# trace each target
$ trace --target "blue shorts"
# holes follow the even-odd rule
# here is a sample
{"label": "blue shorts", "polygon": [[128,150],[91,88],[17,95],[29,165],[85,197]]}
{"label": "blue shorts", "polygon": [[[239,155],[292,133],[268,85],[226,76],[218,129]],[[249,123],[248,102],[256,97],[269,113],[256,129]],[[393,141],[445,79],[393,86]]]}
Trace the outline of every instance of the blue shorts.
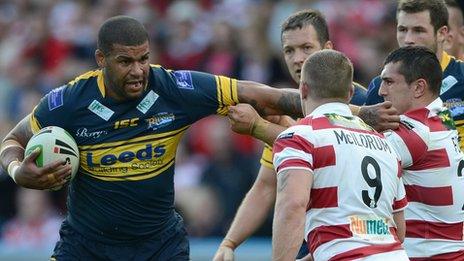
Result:
{"label": "blue shorts", "polygon": [[107,244],[97,241],[91,240],[78,233],[64,220],[60,230],[60,239],[55,246],[53,255],[50,260],[62,261],[73,260],[124,260],[143,261],[147,260],[168,261],[180,261],[189,260],[189,244],[182,220],[172,228],[152,238],[139,242],[128,245],[117,245]]}

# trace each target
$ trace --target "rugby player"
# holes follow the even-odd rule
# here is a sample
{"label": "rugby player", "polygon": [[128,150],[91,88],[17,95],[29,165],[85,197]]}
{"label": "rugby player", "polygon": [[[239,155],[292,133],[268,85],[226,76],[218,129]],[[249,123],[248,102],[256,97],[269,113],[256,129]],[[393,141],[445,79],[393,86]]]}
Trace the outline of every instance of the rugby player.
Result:
{"label": "rugby player", "polygon": [[128,16],[116,16],[105,21],[98,31],[98,48],[95,53],[95,59],[100,69],[88,72],[47,94],[27,117],[18,123],[3,141],[0,156],[2,166],[19,186],[35,189],[47,189],[65,185],[70,175],[70,166],[58,161],[39,169],[34,162],[41,151],[37,151],[24,158],[24,148],[32,135],[47,126],[59,126],[68,131],[77,142],[80,152],[80,166],[78,174],[70,183],[68,197],[68,212],[60,230],[60,239],[55,248],[51,259],[58,260],[189,260],[189,246],[182,219],[174,209],[174,193],[173,178],[176,149],[183,133],[195,122],[206,116],[214,114],[227,115],[227,107],[241,102],[252,103],[264,114],[287,114],[297,117],[302,114],[297,91],[271,88],[254,82],[240,81],[226,77],[191,71],[171,71],[150,63],[149,40],[147,32],[140,22]]}
{"label": "rugby player", "polygon": [[404,246],[411,260],[464,260],[463,226],[464,222],[464,181],[463,177],[464,157],[459,146],[458,137],[450,111],[444,107],[439,95],[442,76],[440,64],[434,53],[425,47],[416,47],[411,46],[401,48],[393,52],[386,58],[384,68],[381,74],[382,82],[378,93],[387,100],[391,102],[401,115],[401,121],[400,126],[397,130],[386,132],[385,135],[400,157],[403,170],[403,180],[409,204],[405,210],[406,228],[406,234]]}
{"label": "rugby player", "polygon": [[404,221],[403,210],[407,205],[398,157],[394,150],[384,137],[351,113],[348,103],[353,93],[352,83],[353,71],[352,64],[346,56],[339,52],[331,50],[322,50],[309,56],[303,65],[300,86],[301,101],[305,118],[283,132],[277,138],[273,147],[274,157],[273,161],[277,174],[277,190],[273,230],[273,260],[294,260],[301,242],[301,238],[305,237],[314,260],[409,260],[401,244],[404,233]]}
{"label": "rugby player", "polygon": [[[276,175],[272,161],[272,150],[271,146],[266,144],[262,154],[261,165],[256,181],[250,190],[247,194],[239,208],[230,228],[219,248],[215,256],[215,260],[229,260],[233,258],[233,251],[237,247],[246,239],[254,233],[263,222],[275,200],[276,186]],[[308,9],[294,13],[283,22],[281,30],[282,50],[287,67],[293,80],[298,84],[300,80],[301,70],[304,61],[310,54],[323,49],[332,49],[333,45],[330,40],[328,27],[325,18],[319,11]],[[364,102],[366,97],[366,90],[359,84],[353,82],[354,90],[354,94],[349,103],[361,106]],[[293,120],[286,117],[282,117],[279,124],[287,127],[294,124]],[[235,127],[241,121],[235,121],[232,117],[232,129],[240,132],[239,127]],[[240,107],[231,107],[230,110],[235,114],[240,113]],[[271,137],[269,144],[273,143],[275,136],[282,130],[278,129]],[[303,248],[301,253],[307,253]],[[264,136],[259,139],[266,139]],[[391,110],[393,114],[396,112]]]}
{"label": "rugby player", "polygon": [[[448,12],[445,3],[441,0],[399,0],[397,8],[397,40],[400,47],[407,46],[424,46],[432,50],[436,55],[440,62],[443,73],[443,77],[440,92],[440,97],[444,103],[450,110],[460,137],[461,149],[464,145],[464,62],[457,60],[449,55],[443,50],[444,42],[447,36],[448,28]],[[380,77],[377,77],[369,83],[366,105],[370,105],[378,103],[384,100],[379,94],[379,89],[381,81]]]}
{"label": "rugby player", "polygon": [[462,0],[447,0],[445,1],[449,16],[448,22],[449,30],[448,35],[445,42],[444,49],[449,55],[453,56],[458,59],[463,60],[464,58],[464,1]]}

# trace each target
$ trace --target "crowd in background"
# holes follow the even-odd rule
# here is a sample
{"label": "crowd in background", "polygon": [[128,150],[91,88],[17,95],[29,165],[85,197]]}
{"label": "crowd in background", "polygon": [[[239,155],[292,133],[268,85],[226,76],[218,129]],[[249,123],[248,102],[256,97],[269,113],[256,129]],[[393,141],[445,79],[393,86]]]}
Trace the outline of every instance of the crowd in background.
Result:
{"label": "crowd in background", "polygon": [[[42,96],[51,90],[96,67],[94,56],[98,27],[110,16],[121,14],[133,16],[144,23],[150,35],[151,45],[151,63],[160,64],[169,69],[186,69],[204,71],[236,78],[261,82],[277,87],[296,87],[290,78],[282,58],[280,39],[280,24],[290,13],[305,8],[319,9],[328,19],[331,37],[336,49],[346,53],[355,65],[355,80],[365,86],[379,73],[382,61],[388,52],[396,48],[395,25],[395,2],[379,0],[294,0],[290,1],[250,0],[200,0],[196,1],[144,0],[83,0],[77,1],[55,0],[0,0],[0,135],[2,139],[15,124],[32,110]],[[177,207],[184,217],[190,235],[200,237],[224,235],[241,200],[252,184],[257,174],[262,144],[247,137],[232,134],[227,120],[219,117],[210,117],[193,126],[184,137],[178,152],[175,179]],[[33,191],[20,188],[3,172],[0,176],[0,226],[2,244],[11,248],[24,249],[53,245],[58,237],[58,228],[66,210],[66,188],[56,192]],[[271,231],[271,215],[257,236],[269,236]]]}

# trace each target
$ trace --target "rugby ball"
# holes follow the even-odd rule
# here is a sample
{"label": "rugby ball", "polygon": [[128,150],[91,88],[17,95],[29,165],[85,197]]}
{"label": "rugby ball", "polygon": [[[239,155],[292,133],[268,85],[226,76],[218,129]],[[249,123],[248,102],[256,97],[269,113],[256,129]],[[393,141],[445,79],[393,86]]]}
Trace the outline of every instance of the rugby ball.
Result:
{"label": "rugby ball", "polygon": [[[28,143],[25,150],[25,156],[31,154],[36,148],[40,148],[40,153],[36,160],[37,167],[42,167],[48,164],[56,161],[65,159],[67,164],[71,164],[72,171],[71,176],[72,180],[75,176],[79,167],[79,153],[77,144],[71,135],[65,130],[56,126],[50,126],[42,129],[31,138]],[[61,188],[53,188],[54,191]]]}

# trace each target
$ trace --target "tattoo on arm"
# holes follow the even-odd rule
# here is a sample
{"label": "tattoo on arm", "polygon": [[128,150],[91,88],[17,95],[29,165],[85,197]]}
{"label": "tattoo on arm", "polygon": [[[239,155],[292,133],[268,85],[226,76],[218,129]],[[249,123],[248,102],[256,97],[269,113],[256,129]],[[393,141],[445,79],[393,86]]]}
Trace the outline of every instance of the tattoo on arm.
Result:
{"label": "tattoo on arm", "polygon": [[295,117],[299,117],[303,116],[302,111],[300,97],[298,93],[284,93],[278,102],[278,106],[284,111],[285,111],[290,115]]}

